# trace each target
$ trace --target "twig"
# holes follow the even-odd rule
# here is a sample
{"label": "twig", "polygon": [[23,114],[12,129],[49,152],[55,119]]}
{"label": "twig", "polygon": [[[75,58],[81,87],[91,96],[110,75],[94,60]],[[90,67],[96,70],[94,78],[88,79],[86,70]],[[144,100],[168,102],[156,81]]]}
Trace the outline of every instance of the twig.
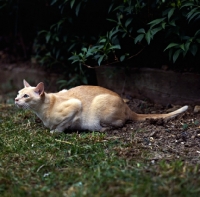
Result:
{"label": "twig", "polygon": [[[126,59],[128,60],[138,55],[144,50],[145,46],[139,51],[139,52],[133,55]],[[116,61],[109,63],[101,65],[102,66],[106,66],[117,63],[121,63],[119,62],[121,61],[117,60]],[[82,63],[83,65],[89,68],[99,68],[99,66],[95,65],[97,66],[91,66],[84,63]]]}
{"label": "twig", "polygon": [[55,139],[55,141],[65,143],[69,144],[74,145],[74,144],[67,141],[63,141],[61,140]]}

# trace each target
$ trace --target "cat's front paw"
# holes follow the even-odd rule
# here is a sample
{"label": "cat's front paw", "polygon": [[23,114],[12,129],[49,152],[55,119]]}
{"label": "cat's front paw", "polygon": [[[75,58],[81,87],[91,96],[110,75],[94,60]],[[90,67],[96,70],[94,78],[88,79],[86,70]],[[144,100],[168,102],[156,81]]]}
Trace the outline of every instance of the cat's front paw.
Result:
{"label": "cat's front paw", "polygon": [[50,133],[53,134],[58,134],[62,132],[62,131],[55,129],[56,130],[51,130]]}

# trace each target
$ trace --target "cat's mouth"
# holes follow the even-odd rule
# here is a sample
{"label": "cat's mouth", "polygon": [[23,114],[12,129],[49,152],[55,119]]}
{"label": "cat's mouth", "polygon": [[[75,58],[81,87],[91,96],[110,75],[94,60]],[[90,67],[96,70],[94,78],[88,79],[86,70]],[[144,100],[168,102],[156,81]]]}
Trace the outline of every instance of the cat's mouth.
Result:
{"label": "cat's mouth", "polygon": [[21,104],[20,106],[19,103],[15,102],[15,106],[19,107],[17,108],[22,108]]}
{"label": "cat's mouth", "polygon": [[15,102],[15,105],[19,108],[21,108],[25,110],[26,109],[28,109],[28,105],[20,105],[19,103]]}

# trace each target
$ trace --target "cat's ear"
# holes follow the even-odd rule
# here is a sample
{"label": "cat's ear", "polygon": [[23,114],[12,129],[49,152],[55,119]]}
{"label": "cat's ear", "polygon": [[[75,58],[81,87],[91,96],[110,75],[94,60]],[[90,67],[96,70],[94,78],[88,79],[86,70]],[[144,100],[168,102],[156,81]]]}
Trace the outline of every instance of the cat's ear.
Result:
{"label": "cat's ear", "polygon": [[36,87],[34,91],[41,96],[44,92],[44,83],[42,82],[40,82]]}
{"label": "cat's ear", "polygon": [[24,87],[31,87],[29,83],[24,79],[23,81]]}

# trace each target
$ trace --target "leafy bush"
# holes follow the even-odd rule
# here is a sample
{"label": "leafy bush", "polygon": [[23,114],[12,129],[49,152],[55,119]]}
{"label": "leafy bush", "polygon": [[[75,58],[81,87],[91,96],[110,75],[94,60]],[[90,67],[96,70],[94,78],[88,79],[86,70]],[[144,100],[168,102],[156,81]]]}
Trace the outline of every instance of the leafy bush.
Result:
{"label": "leafy bush", "polygon": [[[110,64],[123,61],[138,56],[144,58],[148,50],[159,51],[159,55],[164,56],[168,55],[170,60],[174,62],[183,57],[191,58],[191,54],[197,56],[200,39],[199,35],[200,31],[198,24],[200,19],[200,10],[199,6],[200,2],[197,0],[192,0],[160,1],[156,0],[149,2],[141,0],[134,1],[130,0],[119,1],[113,0],[110,2],[96,2],[89,0],[84,0],[80,1],[74,0],[52,0],[50,4],[60,10],[60,20],[51,26],[49,30],[41,31],[38,37],[43,37],[44,45],[41,45],[41,39],[37,48],[38,54],[42,54],[41,62],[51,65],[63,63],[71,70],[74,66],[69,65],[68,60],[89,67],[94,67],[95,65]],[[97,15],[102,18],[99,21]],[[98,7],[102,8],[100,13]]]}
{"label": "leafy bush", "polygon": [[[1,16],[6,16],[5,21],[0,19],[1,25],[7,23],[12,25],[8,29],[15,29],[15,32],[2,28],[0,33],[7,35],[15,34],[21,36],[16,42],[27,35],[32,39],[39,32],[34,43],[35,57],[45,66],[62,72],[65,77],[71,79],[64,85],[73,86],[82,83],[88,83],[87,67],[97,67],[101,65],[110,65],[120,62],[122,66],[138,66],[159,67],[164,64],[185,65],[198,65],[199,59],[200,28],[199,27],[200,13],[199,0],[161,0],[146,1],[142,0],[119,0],[105,1],[83,0],[51,0],[43,2],[31,0],[27,1],[21,0],[19,1],[6,1],[0,4],[1,12]],[[26,54],[25,48],[22,43],[29,42],[24,40],[21,44],[22,53]],[[31,12],[31,8],[33,7],[36,12]],[[27,19],[21,12],[26,13]],[[63,85],[63,80],[59,82]],[[31,48],[29,45],[29,52]]]}

